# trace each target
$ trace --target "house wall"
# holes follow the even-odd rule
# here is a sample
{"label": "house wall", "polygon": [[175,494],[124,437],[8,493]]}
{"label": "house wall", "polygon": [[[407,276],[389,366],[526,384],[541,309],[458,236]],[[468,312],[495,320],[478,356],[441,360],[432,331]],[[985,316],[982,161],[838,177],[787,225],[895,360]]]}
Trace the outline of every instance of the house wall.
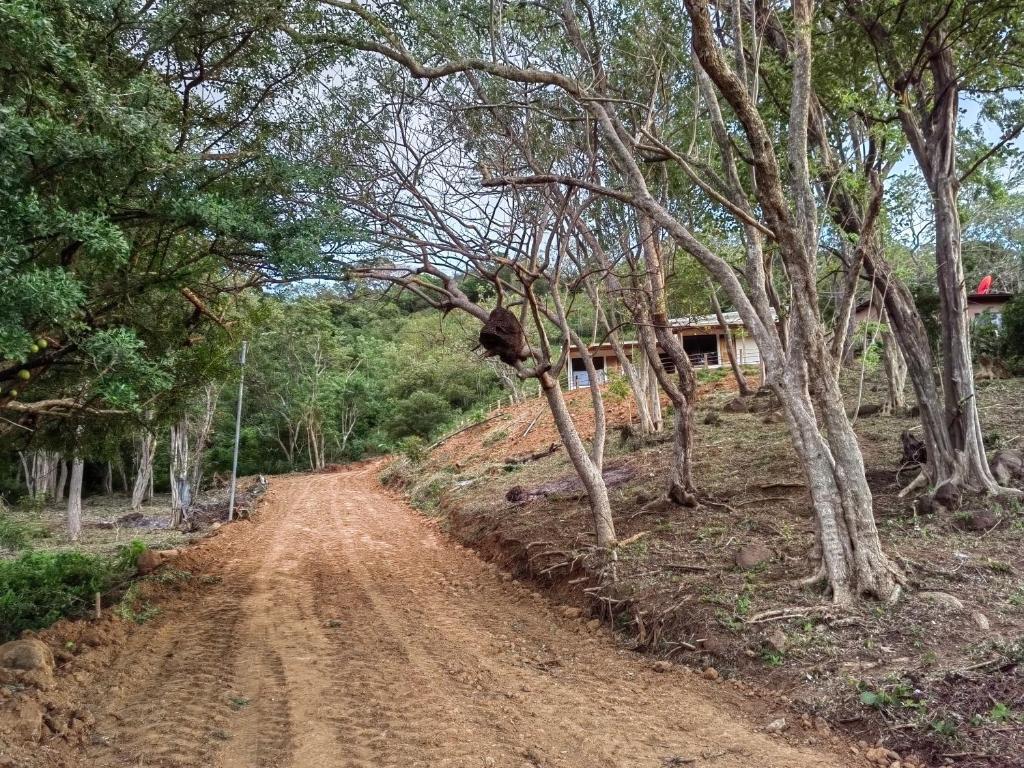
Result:
{"label": "house wall", "polygon": [[759,349],[753,338],[747,337],[745,338],[734,338],[738,361],[741,365],[756,364],[760,364],[761,360]]}
{"label": "house wall", "polygon": [[[714,336],[716,341],[719,361],[717,367],[728,364],[728,353],[724,335],[719,327],[678,328],[675,333],[680,336]],[[761,361],[759,350],[752,338],[733,335],[740,364],[745,365],[759,365]],[[592,349],[591,353],[596,362],[598,358],[604,358],[604,372],[621,373],[622,367],[610,345],[606,344]],[[570,361],[562,375],[562,381],[569,390],[577,388],[573,379],[571,368],[571,360],[581,358],[579,353],[575,348],[570,351]],[[635,348],[635,344],[626,343],[627,354],[632,354]],[[733,334],[742,333],[742,329],[736,329]]]}

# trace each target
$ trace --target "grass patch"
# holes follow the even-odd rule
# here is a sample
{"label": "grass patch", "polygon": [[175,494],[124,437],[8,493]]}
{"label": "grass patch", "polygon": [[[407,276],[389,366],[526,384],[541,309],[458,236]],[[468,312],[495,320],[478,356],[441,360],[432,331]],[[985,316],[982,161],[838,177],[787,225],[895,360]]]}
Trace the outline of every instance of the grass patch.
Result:
{"label": "grass patch", "polygon": [[133,573],[136,558],[144,546],[139,542],[132,542],[111,559],[74,551],[66,552],[25,552],[16,559],[0,562],[0,642],[16,638],[26,629],[41,629],[64,617],[77,617],[85,614],[93,607],[95,592],[104,593],[125,580]]}
{"label": "grass patch", "polygon": [[49,532],[40,524],[16,519],[0,511],[0,548],[9,550],[13,552],[19,552],[31,546],[34,541],[49,536]]}

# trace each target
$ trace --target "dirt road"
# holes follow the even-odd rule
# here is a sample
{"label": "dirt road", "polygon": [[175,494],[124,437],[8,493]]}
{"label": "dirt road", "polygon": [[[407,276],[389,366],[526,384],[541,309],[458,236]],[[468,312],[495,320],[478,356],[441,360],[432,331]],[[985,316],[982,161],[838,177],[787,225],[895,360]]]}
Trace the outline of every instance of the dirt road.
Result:
{"label": "dirt road", "polygon": [[608,636],[570,619],[520,585],[506,580],[377,486],[372,468],[332,474],[276,478],[259,522],[236,525],[209,543],[219,581],[134,634],[94,692],[95,734],[85,756],[88,766],[127,766],[343,768],[508,766],[513,768],[702,766],[758,768],[850,765],[850,760],[810,748],[798,749],[755,729],[754,723],[730,711],[735,692],[682,671],[656,673],[649,662],[617,649]]}

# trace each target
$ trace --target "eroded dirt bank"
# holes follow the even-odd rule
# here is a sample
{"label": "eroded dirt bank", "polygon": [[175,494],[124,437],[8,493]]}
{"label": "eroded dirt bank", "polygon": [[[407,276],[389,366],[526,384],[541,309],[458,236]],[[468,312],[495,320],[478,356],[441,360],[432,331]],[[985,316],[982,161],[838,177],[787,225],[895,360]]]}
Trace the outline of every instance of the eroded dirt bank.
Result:
{"label": "eroded dirt bank", "polygon": [[92,766],[348,767],[473,766],[745,766],[792,768],[852,765],[852,754],[785,742],[737,711],[738,693],[726,684],[709,682],[685,671],[656,672],[649,663],[616,648],[608,636],[563,613],[436,532],[431,524],[378,486],[372,466],[337,473],[275,479],[259,522],[240,524],[203,546],[188,566],[221,579],[167,606],[162,616],[134,632],[110,664],[78,676],[68,672],[59,683],[68,695],[87,702],[96,721],[81,747],[59,750],[62,761]]}

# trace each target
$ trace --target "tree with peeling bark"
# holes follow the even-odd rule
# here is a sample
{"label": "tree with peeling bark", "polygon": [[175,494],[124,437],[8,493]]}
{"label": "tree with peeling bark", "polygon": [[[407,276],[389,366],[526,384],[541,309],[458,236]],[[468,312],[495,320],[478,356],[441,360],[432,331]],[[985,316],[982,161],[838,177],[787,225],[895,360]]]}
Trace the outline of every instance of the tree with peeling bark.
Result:
{"label": "tree with peeling bark", "polygon": [[[998,486],[987,461],[974,382],[958,194],[965,178],[1024,131],[1024,105],[1015,86],[1024,70],[1024,60],[1019,53],[1022,42],[1013,24],[1021,9],[1020,3],[975,3],[951,1],[918,3],[898,2],[850,4],[849,9],[875,51],[881,75],[893,99],[896,114],[931,195],[934,220],[935,256],[940,312],[942,362],[940,372],[953,461],[930,479],[934,485],[987,493],[1014,492]],[[958,170],[957,157],[960,94],[980,95],[1001,131],[999,139],[963,171]]]}
{"label": "tree with peeling bark", "polygon": [[81,518],[82,508],[82,487],[84,471],[84,460],[79,456],[75,456],[71,461],[71,467],[68,485],[67,516],[68,535],[72,542],[77,541],[80,535],[82,524]]}
{"label": "tree with peeling bark", "polygon": [[136,472],[131,494],[130,507],[132,511],[139,511],[144,501],[150,498],[153,481],[154,462],[156,447],[156,436],[148,425],[152,418],[152,413],[146,413],[144,417],[145,428],[135,436],[134,445],[134,456]]}
{"label": "tree with peeling bark", "polygon": [[[694,169],[704,162],[664,134],[663,113],[693,110],[693,99],[675,99],[679,79],[697,77],[678,70],[644,87],[642,78],[632,77],[614,45],[617,19],[584,2],[531,8],[514,17],[494,15],[464,21],[479,24],[479,36],[464,35],[455,40],[429,25],[427,8],[414,4],[379,12],[353,2],[322,4],[312,26],[307,15],[282,27],[299,44],[363,51],[388,59],[426,83],[457,82],[469,73],[486,79],[520,84],[524,90],[508,110],[536,109],[564,116],[563,123],[581,125],[604,161],[599,177],[556,162],[543,173],[493,173],[482,182],[485,188],[561,185],[564,189],[582,189],[625,204],[699,262],[719,284],[757,342],[767,368],[767,383],[779,398],[812,498],[817,526],[813,580],[825,579],[836,603],[847,603],[861,593],[890,599],[897,594],[898,572],[881,549],[860,449],[846,414],[819,307],[817,281],[818,209],[808,162],[808,124],[811,95],[813,3],[800,0],[787,9],[792,46],[785,64],[789,73],[788,108],[765,115],[756,91],[761,77],[751,65],[750,32],[737,36],[714,20],[708,2],[687,0],[684,17],[671,18],[673,29],[688,29],[696,71],[704,73],[703,102],[711,112],[722,111],[726,134],[716,145],[719,170],[710,181]],[[716,252],[715,243],[692,228],[669,201],[654,195],[642,166],[653,157],[672,164],[719,212],[745,246],[743,264],[736,266]],[[798,300],[783,309],[773,285],[781,276]],[[661,45],[636,59],[680,62]],[[740,175],[737,164],[742,159],[751,168]],[[656,38],[677,48],[677,39]],[[779,163],[780,154],[788,160],[785,173]],[[773,306],[784,322],[777,324]]]}
{"label": "tree with peeling bark", "polygon": [[[568,321],[573,299],[583,293],[571,254],[572,241],[565,229],[566,207],[556,208],[546,196],[516,189],[480,195],[475,169],[462,144],[449,130],[434,131],[410,93],[405,95],[411,102],[397,106],[386,103],[375,105],[374,121],[387,113],[391,119],[374,133],[347,130],[336,141],[345,142],[346,158],[359,158],[362,174],[334,192],[366,232],[360,252],[349,257],[350,276],[397,286],[446,314],[456,310],[476,319],[482,326],[479,339],[484,355],[497,358],[521,379],[536,379],[571,461],[585,489],[591,509],[597,547],[607,548],[615,545],[615,531],[609,497],[602,473],[605,433],[603,396],[600,387],[590,387],[596,429],[588,450],[564,399],[559,379],[573,346],[579,351],[594,382],[598,378],[588,346]],[[490,307],[471,299],[464,288],[469,278],[489,286],[495,302]],[[373,136],[369,144],[360,144],[362,136]],[[418,123],[416,132],[407,128]]]}

